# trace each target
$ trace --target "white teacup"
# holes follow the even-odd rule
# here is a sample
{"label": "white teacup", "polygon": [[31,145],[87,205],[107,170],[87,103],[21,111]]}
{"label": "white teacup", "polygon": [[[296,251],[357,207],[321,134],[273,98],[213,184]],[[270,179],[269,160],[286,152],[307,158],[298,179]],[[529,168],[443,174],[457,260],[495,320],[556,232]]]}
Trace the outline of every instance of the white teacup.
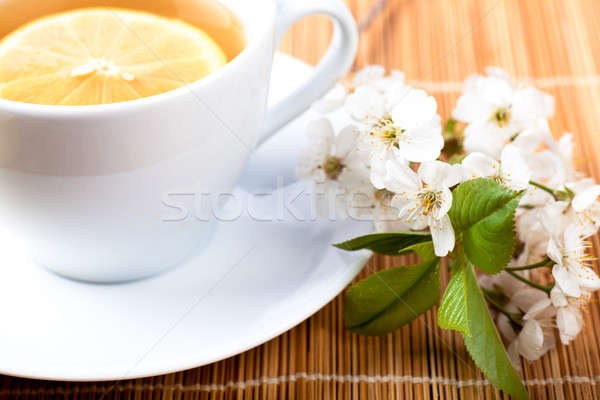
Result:
{"label": "white teacup", "polygon": [[[209,239],[213,224],[192,218],[177,222],[165,221],[165,196],[192,189],[207,193],[225,192],[233,188],[252,150],[271,133],[305,109],[349,70],[356,52],[357,32],[352,16],[340,0],[223,0],[224,4],[238,16],[245,26],[248,44],[240,55],[221,69],[203,79],[176,90],[155,96],[122,103],[90,106],[45,106],[0,100],[0,224],[20,238],[36,262],[64,276],[85,281],[114,282],[133,280],[153,275],[177,264],[193,250]],[[326,14],[334,20],[335,30],[331,46],[312,78],[296,92],[270,110],[266,108],[273,54],[286,30],[299,19],[310,14]]]}

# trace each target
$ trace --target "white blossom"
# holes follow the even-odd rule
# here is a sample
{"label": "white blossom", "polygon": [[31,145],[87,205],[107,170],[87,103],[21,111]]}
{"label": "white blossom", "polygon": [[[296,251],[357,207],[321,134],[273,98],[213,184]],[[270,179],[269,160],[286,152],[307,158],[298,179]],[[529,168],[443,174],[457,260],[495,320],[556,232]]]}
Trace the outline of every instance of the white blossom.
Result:
{"label": "white blossom", "polygon": [[382,66],[374,65],[366,67],[359,71],[342,80],[331,89],[324,97],[313,104],[313,109],[318,112],[325,113],[333,112],[344,104],[348,95],[352,94],[356,89],[362,86],[369,86],[379,91],[383,91],[394,82],[404,82],[404,74],[400,71],[392,71],[389,76],[385,76],[385,70]]}
{"label": "white blossom", "polygon": [[553,318],[556,313],[547,294],[536,289],[530,288],[522,288],[511,295],[509,302],[505,307],[508,312],[523,314],[522,324],[517,334],[507,316],[503,314],[498,315],[498,326],[503,336],[509,340],[508,353],[514,366],[518,369],[519,363],[519,355],[530,361],[537,360],[549,350],[555,347],[555,341],[552,333],[553,323]]}
{"label": "white blossom", "polygon": [[389,75],[383,77],[379,79],[373,81],[368,85],[383,93],[389,88],[395,84],[404,84],[405,80],[405,76],[403,71],[398,70],[391,70]]}
{"label": "white blossom", "polygon": [[[454,118],[464,124],[463,148],[466,155],[460,164],[453,165],[437,160],[444,145],[441,124],[435,99],[424,92],[405,85],[403,72],[395,71],[386,76],[382,66],[369,66],[341,82],[313,107],[319,111],[342,113],[355,124],[336,133],[327,119],[316,120],[308,128],[310,147],[298,164],[298,176],[310,179],[329,200],[335,191],[334,205],[343,216],[372,221],[376,232],[430,229],[436,256],[447,256],[455,247],[455,233],[448,213],[452,205],[452,188],[463,181],[480,177],[489,178],[511,190],[525,192],[514,215],[518,249],[509,265],[523,267],[493,275],[481,274],[478,278],[480,287],[500,294],[498,303],[489,301],[499,330],[507,341],[509,358],[517,368],[521,357],[533,362],[555,346],[554,332],[558,331],[562,344],[569,344],[583,329],[583,310],[600,287],[600,278],[592,267],[592,260],[588,255],[588,238],[600,229],[600,186],[592,179],[583,177],[575,168],[573,136],[568,133],[554,140],[547,119],[554,113],[554,101],[552,97],[532,87],[516,86],[506,72],[498,68],[487,68],[487,76],[475,75],[468,78],[453,114]],[[538,267],[551,270],[554,283],[549,295],[532,282],[540,275],[530,269]],[[329,216],[332,202],[328,200],[325,215]],[[316,205],[321,211],[324,202]]]}
{"label": "white blossom", "polygon": [[572,200],[572,207],[575,213],[576,218],[584,235],[588,236],[597,232],[600,227],[600,202],[598,198],[600,195],[600,185],[597,185],[593,179],[588,178],[575,182],[564,185],[576,195]]}
{"label": "white blossom", "polygon": [[525,188],[529,185],[530,175],[528,167],[526,163],[518,149],[510,145],[503,148],[500,158],[500,162],[482,153],[476,152],[469,154],[462,162],[466,174],[469,178],[486,177],[494,179],[495,181],[512,190],[521,190]]}
{"label": "white blossom", "polygon": [[532,155],[530,167],[537,174],[531,178],[540,182],[553,189],[562,189],[566,183],[575,181],[579,178],[579,174],[574,167],[574,144],[571,134],[566,133],[556,141],[550,137],[552,136],[547,134],[545,142],[549,148],[538,152]]}
{"label": "white blossom", "polygon": [[587,305],[591,298],[591,293],[587,291],[582,292],[580,297],[573,297],[566,294],[557,285],[550,291],[550,297],[537,301],[524,316],[524,320],[541,319],[551,317],[555,317],[555,325],[558,329],[561,342],[566,345],[578,335],[582,330],[584,321],[581,309]]}
{"label": "white blossom", "polygon": [[555,262],[552,272],[557,284],[563,292],[570,296],[579,297],[583,290],[596,290],[600,289],[600,278],[589,265],[590,258],[587,256],[586,251],[589,247],[589,243],[582,238],[580,229],[577,225],[573,224],[567,227],[562,234],[551,237],[548,243],[547,253],[549,258]]}
{"label": "white blossom", "polygon": [[532,209],[517,209],[516,224],[517,237],[524,245],[523,251],[521,256],[522,264],[530,264],[541,260],[546,254],[549,237],[548,231],[542,222],[547,213],[546,209],[542,207],[535,207]]}
{"label": "white blossom", "polygon": [[535,154],[539,151],[542,144],[550,134],[550,129],[547,121],[542,119],[535,122],[525,128],[514,136],[510,143],[521,151],[524,156],[530,156]]}
{"label": "white blossom", "polygon": [[401,83],[395,82],[383,94],[370,86],[362,86],[349,96],[346,102],[346,108],[353,118],[362,124],[363,142],[368,148],[370,157],[388,158],[388,153],[396,153],[408,161],[419,162],[434,160],[439,156],[444,143],[441,131],[441,120],[437,112],[437,104],[434,98],[427,95],[424,91],[411,88]]}
{"label": "white blossom", "polygon": [[459,166],[447,164],[439,161],[432,161],[421,164],[418,174],[409,168],[404,162],[388,160],[386,175],[383,180],[386,184],[385,188],[395,194],[391,204],[398,209],[400,220],[412,229],[421,230],[429,227],[433,240],[436,255],[445,256],[454,248],[455,240],[454,231],[447,213],[452,204],[452,194],[449,188],[459,183],[462,178],[462,171]]}
{"label": "white blossom", "polygon": [[515,369],[519,369],[519,360],[518,356],[521,355],[529,361],[534,361],[538,359],[551,349],[555,347],[554,337],[549,327],[544,327],[536,320],[526,320],[516,338],[509,344],[507,352]]}
{"label": "white blossom", "polygon": [[347,215],[351,218],[358,220],[363,220],[368,219],[372,221],[376,232],[404,231],[410,229],[400,221],[397,209],[391,205],[391,200],[395,194],[385,189],[378,189],[369,184],[367,185],[358,185],[347,190],[345,196],[346,201]]}
{"label": "white blossom", "polygon": [[529,264],[539,261],[547,255],[548,243],[551,236],[555,236],[561,233],[573,222],[573,218],[572,214],[568,212],[570,203],[562,201],[554,201],[551,195],[544,191],[531,186],[519,204],[525,206],[531,205],[533,209],[517,208],[516,224],[518,239],[525,245],[523,252],[525,257],[522,264]]}
{"label": "white blossom", "polygon": [[300,178],[310,177],[317,182],[323,182],[329,180],[342,180],[346,178],[354,178],[353,174],[362,171],[363,164],[356,155],[354,150],[358,134],[356,127],[350,126],[346,127],[336,136],[330,121],[326,119],[319,119],[310,123],[307,127],[307,133],[310,143],[308,150],[298,164],[297,173]]}
{"label": "white blossom", "polygon": [[553,306],[557,308],[556,323],[562,344],[567,344],[579,334],[583,327],[584,322],[582,314],[580,310],[591,300],[591,293],[587,291],[583,291],[579,297],[572,297],[563,292],[559,287],[554,287],[550,295],[552,300]]}
{"label": "white blossom", "polygon": [[330,206],[331,197],[335,196],[338,203],[343,197],[338,198],[338,193],[363,185],[370,185],[368,178],[368,169],[355,151],[355,147],[358,131],[352,126],[346,127],[336,136],[329,120],[325,119],[320,119],[310,123],[307,128],[310,144],[308,149],[300,160],[297,167],[297,176],[302,179],[311,179],[314,184],[313,199],[320,215],[329,217],[333,211]]}
{"label": "white blossom", "polygon": [[503,147],[512,137],[540,120],[549,118],[554,113],[554,98],[532,87],[520,88],[515,87],[506,73],[501,73],[499,69],[489,70],[491,74],[486,77],[476,75],[468,79],[465,85],[465,91],[459,99],[456,108],[453,112],[453,117],[459,121],[467,123],[464,133],[465,137],[464,146],[467,152],[482,152],[494,157],[498,157]]}
{"label": "white blossom", "polygon": [[573,166],[573,149],[572,136],[569,134],[565,134],[557,141],[553,140],[547,120],[541,119],[519,133],[509,144],[519,149],[529,168],[532,180],[543,184],[554,189],[561,189],[565,183],[575,180],[577,175]]}
{"label": "white blossom", "polygon": [[369,167],[370,171],[370,182],[377,188],[383,188],[387,187],[389,179],[394,179],[388,173],[388,162],[404,163],[407,167],[410,163],[400,154],[397,148],[392,148],[391,151],[385,152],[378,156],[371,158]]}

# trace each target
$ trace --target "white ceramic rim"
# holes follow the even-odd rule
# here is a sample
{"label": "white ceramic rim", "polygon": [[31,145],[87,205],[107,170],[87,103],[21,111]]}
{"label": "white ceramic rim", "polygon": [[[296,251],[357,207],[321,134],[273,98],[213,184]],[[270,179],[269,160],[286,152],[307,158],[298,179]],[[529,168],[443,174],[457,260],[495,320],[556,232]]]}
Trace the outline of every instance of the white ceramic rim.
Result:
{"label": "white ceramic rim", "polygon": [[72,106],[42,105],[13,101],[0,98],[0,110],[14,114],[34,117],[57,118],[62,119],[72,117],[77,118],[102,115],[108,113],[130,112],[133,110],[159,103],[211,84],[220,79],[248,59],[263,42],[262,40],[269,30],[271,24],[263,24],[253,23],[260,29],[249,29],[250,25],[248,19],[260,14],[263,20],[274,21],[276,17],[276,0],[264,0],[263,3],[269,5],[269,9],[261,9],[261,12],[251,16],[239,14],[228,6],[229,1],[217,0],[224,5],[242,21],[247,39],[247,43],[243,50],[232,60],[223,67],[207,76],[199,80],[176,89],[152,96],[139,99],[116,103],[93,105]]}
{"label": "white ceramic rim", "polygon": [[[113,375],[94,375],[78,377],[68,376],[48,375],[44,372],[37,372],[30,370],[21,372],[12,370],[0,370],[1,374],[19,378],[54,381],[75,382],[101,382],[147,378],[185,371],[209,365],[243,353],[259,346],[283,334],[308,319],[334,299],[360,272],[370,259],[373,253],[367,250],[362,250],[359,258],[346,269],[343,274],[338,274],[331,281],[302,294],[310,296],[299,298],[294,298],[292,302],[288,304],[287,317],[273,324],[275,327],[268,334],[252,336],[249,340],[242,341],[236,346],[232,346],[228,352],[215,357],[206,358],[199,361],[166,365],[161,368],[140,369],[131,374],[117,378]],[[307,307],[305,297],[314,299]],[[325,285],[328,290],[322,290]]]}

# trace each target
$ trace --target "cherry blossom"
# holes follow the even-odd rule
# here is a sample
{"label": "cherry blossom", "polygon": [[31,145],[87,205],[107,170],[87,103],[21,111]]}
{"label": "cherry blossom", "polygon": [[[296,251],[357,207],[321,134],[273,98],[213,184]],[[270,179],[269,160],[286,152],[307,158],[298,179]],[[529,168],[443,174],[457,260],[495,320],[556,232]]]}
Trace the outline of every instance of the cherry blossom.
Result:
{"label": "cherry blossom", "polygon": [[488,71],[488,76],[474,76],[468,79],[465,85],[465,91],[459,99],[456,108],[453,112],[453,117],[457,120],[468,124],[464,132],[465,136],[464,146],[467,152],[481,152],[497,158],[503,147],[512,137],[540,120],[550,118],[554,111],[554,98],[532,87],[519,88],[514,85],[506,73],[497,68]]}
{"label": "cherry blossom", "polygon": [[450,219],[447,214],[452,204],[452,194],[449,188],[459,183],[462,178],[462,171],[460,166],[447,164],[439,161],[433,161],[422,163],[417,174],[403,162],[389,160],[387,164],[386,188],[395,194],[391,202],[392,206],[396,207],[401,221],[412,229],[421,230],[428,227],[431,233],[436,255],[444,256],[455,247],[455,235]]}
{"label": "cherry blossom", "polygon": [[371,157],[377,157],[384,159],[391,153],[398,154],[406,160],[414,162],[421,162],[434,160],[439,156],[444,143],[441,133],[441,120],[437,112],[437,105],[435,99],[421,90],[414,89],[401,83],[395,82],[383,94],[370,86],[362,86],[349,96],[346,102],[346,108],[352,117],[362,125],[363,143],[369,147]]}

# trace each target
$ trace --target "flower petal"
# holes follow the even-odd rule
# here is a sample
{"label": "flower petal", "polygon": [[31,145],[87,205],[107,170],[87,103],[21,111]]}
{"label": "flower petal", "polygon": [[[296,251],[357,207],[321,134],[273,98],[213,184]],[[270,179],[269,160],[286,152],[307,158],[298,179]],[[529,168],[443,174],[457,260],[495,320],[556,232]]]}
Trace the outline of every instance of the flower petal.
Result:
{"label": "flower petal", "polygon": [[397,83],[403,83],[405,79],[404,72],[397,70],[392,70],[388,76],[379,79],[369,84],[377,90],[384,93],[393,85]]}
{"label": "flower petal", "polygon": [[446,215],[450,209],[452,205],[453,198],[452,197],[452,192],[447,188],[442,188],[441,193],[439,200],[442,203],[437,211],[436,209],[435,218],[439,219]]}
{"label": "flower petal", "polygon": [[513,101],[514,91],[512,85],[504,79],[494,76],[490,76],[480,81],[479,92],[484,102],[491,105],[495,108],[504,107],[509,107]]}
{"label": "flower petal", "polygon": [[498,78],[503,79],[512,86],[513,86],[511,76],[503,69],[499,67],[495,66],[489,66],[485,68],[485,71],[488,76],[493,76]]}
{"label": "flower petal", "polygon": [[431,188],[438,189],[449,188],[459,183],[463,178],[463,172],[461,167],[457,165],[453,165],[437,160],[422,163],[418,171],[419,178]]}
{"label": "flower petal", "polygon": [[441,220],[435,220],[430,223],[430,229],[433,241],[435,253],[439,257],[446,256],[450,251],[454,249],[455,243],[455,235],[449,216],[445,215]]}
{"label": "flower petal", "polygon": [[419,128],[428,123],[437,116],[437,104],[434,98],[422,90],[418,89],[411,89],[407,91],[403,88],[399,88],[399,95],[393,99],[393,107],[390,113],[395,125],[407,130],[413,130]]}
{"label": "flower petal", "polygon": [[566,307],[562,307],[558,309],[557,314],[556,322],[560,333],[560,337],[563,344],[567,344],[577,336],[583,327],[583,319],[576,307],[568,306]]}
{"label": "flower petal", "polygon": [[565,229],[566,225],[571,222],[571,217],[565,212],[569,204],[567,202],[557,201],[553,201],[541,209],[538,219],[545,229],[548,234],[553,235],[557,235],[560,231]]}
{"label": "flower petal", "polygon": [[570,167],[566,165],[564,161],[555,153],[549,150],[543,150],[530,154],[526,155],[527,159],[527,164],[531,173],[531,180],[540,182],[544,182],[546,186],[553,188],[561,189],[565,182],[569,179],[571,172]]}
{"label": "flower petal", "polygon": [[583,256],[584,250],[582,237],[581,232],[581,227],[574,223],[572,223],[565,228],[563,236],[564,240],[564,248],[568,251],[570,256]]}
{"label": "flower petal", "polygon": [[[543,311],[545,315],[547,309],[552,306],[551,300],[546,296],[545,298],[541,299],[534,303],[526,309],[527,311],[523,317],[524,320],[532,319],[536,319]],[[537,289],[532,289],[535,290]]]}
{"label": "flower petal", "polygon": [[600,185],[595,185],[588,188],[582,192],[577,194],[573,199],[572,203],[573,207],[576,211],[580,212],[591,206],[597,200],[600,195]]}
{"label": "flower petal", "polygon": [[370,181],[373,186],[377,189],[385,189],[388,179],[387,169],[386,167],[387,159],[377,156],[372,159],[370,166]]}
{"label": "flower petal", "polygon": [[554,306],[557,307],[563,307],[567,305],[568,301],[564,293],[562,292],[558,286],[554,286],[550,293],[550,297]]}
{"label": "flower petal", "polygon": [[485,77],[481,75],[477,74],[472,74],[466,78],[463,84],[463,93],[468,93],[477,92],[478,89],[480,85],[480,81],[484,79],[485,79]]}
{"label": "flower petal", "polygon": [[399,221],[398,212],[399,210],[394,207],[390,204],[386,204],[382,202],[376,202],[373,214],[373,220],[375,228],[379,232],[402,231],[406,231],[411,228]]}
{"label": "flower petal", "polygon": [[322,181],[319,167],[331,153],[334,137],[334,132],[332,126],[328,119],[320,118],[308,124],[306,132],[309,139],[309,146],[299,160],[297,167],[297,176],[301,179],[312,178],[318,181]]}
{"label": "flower petal", "polygon": [[511,110],[512,116],[513,118],[522,123],[530,123],[540,119],[546,119],[551,117],[554,112],[554,98],[551,96],[533,87],[528,87],[514,91],[513,106]]}
{"label": "flower petal", "polygon": [[479,120],[484,120],[491,116],[494,110],[492,105],[482,102],[480,96],[474,92],[466,92],[457,100],[457,105],[452,114],[453,118],[461,122],[472,123]]}
{"label": "flower petal", "polygon": [[534,153],[540,146],[542,142],[542,136],[534,129],[528,128],[519,133],[515,139],[513,140],[512,145],[516,146],[523,154],[529,155]]}
{"label": "flower petal", "polygon": [[467,153],[480,152],[497,159],[499,158],[502,150],[507,140],[507,135],[503,132],[498,132],[487,120],[481,123],[469,124],[465,129],[464,149]]}
{"label": "flower petal", "polygon": [[507,353],[511,362],[511,363],[516,370],[520,370],[521,366],[521,364],[519,354],[519,347],[518,338],[515,338],[509,345],[507,351]]}
{"label": "flower petal", "polygon": [[361,86],[355,90],[355,92],[348,96],[345,102],[345,106],[347,110],[355,120],[366,122],[374,118],[379,119],[384,117],[386,113],[385,100],[382,94],[379,93],[374,89],[368,86]]}
{"label": "flower petal", "polygon": [[401,103],[404,98],[412,91],[415,89],[405,84],[402,79],[394,82],[384,90],[387,105],[390,110],[394,108],[397,104]]}
{"label": "flower petal", "polygon": [[503,314],[499,314],[496,320],[496,323],[499,331],[502,335],[506,339],[511,342],[516,339],[517,335],[514,330],[510,321],[507,316]]}
{"label": "flower petal", "polygon": [[502,174],[505,179],[507,186],[513,190],[521,190],[528,187],[531,176],[528,166],[518,149],[511,145],[507,145],[503,150],[501,154],[501,160]]}
{"label": "flower petal", "polygon": [[336,157],[344,159],[356,146],[357,140],[359,133],[358,129],[354,126],[350,125],[341,130],[335,139],[335,153]]}
{"label": "flower petal", "polygon": [[557,152],[565,161],[570,163],[573,159],[575,144],[573,140],[573,135],[569,133],[564,133],[560,138],[554,147],[551,147],[553,151]]}
{"label": "flower petal", "polygon": [[529,361],[535,361],[543,355],[542,351],[544,342],[544,333],[538,321],[534,320],[527,320],[524,324],[522,329],[518,336],[519,349],[519,353]]}
{"label": "flower petal", "polygon": [[576,276],[570,273],[566,268],[562,266],[557,264],[552,268],[552,274],[557,284],[563,292],[569,296],[576,297],[580,296],[581,292]]}
{"label": "flower petal", "polygon": [[591,188],[596,185],[596,184],[593,178],[584,178],[574,182],[570,182],[567,184],[568,188],[576,193],[581,193]]}
{"label": "flower petal", "polygon": [[442,130],[439,116],[435,115],[434,118],[427,123],[417,128],[405,131],[400,137],[399,145],[401,154],[408,160],[415,162],[422,162],[434,160],[439,157],[444,144],[444,140],[441,131]]}
{"label": "flower petal", "polygon": [[391,205],[399,210],[398,215],[400,221],[414,230],[421,230],[427,227],[427,222],[420,210],[420,203],[415,194],[408,194],[404,195],[395,195],[391,202]]}
{"label": "flower petal", "polygon": [[398,194],[409,193],[416,193],[420,188],[420,183],[417,174],[409,167],[407,162],[403,159],[396,158],[386,160],[386,175],[384,179],[386,189]]}
{"label": "flower petal", "polygon": [[466,175],[472,178],[485,177],[495,176],[499,170],[499,163],[495,160],[487,155],[480,152],[473,152],[465,157],[461,163],[465,171]]}
{"label": "flower petal", "polygon": [[307,134],[311,141],[322,143],[323,147],[327,147],[328,151],[331,146],[332,146],[334,138],[334,130],[332,125],[328,118],[320,118],[310,122],[307,126],[306,130]]}
{"label": "flower petal", "polygon": [[550,306],[550,300],[547,294],[537,289],[530,288],[528,289],[522,290],[514,294],[511,298],[511,302],[515,304],[519,309],[525,312],[529,312],[534,305],[541,307],[541,301],[547,301],[546,306]]}
{"label": "flower petal", "polygon": [[[518,291],[527,289],[529,287],[524,283],[517,280],[512,276],[505,271],[503,271],[498,274],[493,275],[494,279],[494,286],[502,290],[503,293],[510,297],[514,296]],[[520,271],[516,273],[521,275],[521,274],[528,271]],[[510,302],[509,305],[513,305]]]}
{"label": "flower petal", "polygon": [[358,71],[354,76],[352,80],[352,85],[355,89],[360,86],[370,84],[374,82],[379,79],[383,78],[385,74],[385,70],[382,66],[378,65],[369,65]]}
{"label": "flower petal", "polygon": [[580,286],[586,289],[592,290],[596,290],[600,289],[600,278],[592,268],[585,266],[578,266],[573,270],[573,274],[577,277],[577,280]]}
{"label": "flower petal", "polygon": [[547,250],[547,254],[550,259],[556,263],[560,265],[562,265],[562,253],[558,245],[554,239],[550,238],[548,242]]}

